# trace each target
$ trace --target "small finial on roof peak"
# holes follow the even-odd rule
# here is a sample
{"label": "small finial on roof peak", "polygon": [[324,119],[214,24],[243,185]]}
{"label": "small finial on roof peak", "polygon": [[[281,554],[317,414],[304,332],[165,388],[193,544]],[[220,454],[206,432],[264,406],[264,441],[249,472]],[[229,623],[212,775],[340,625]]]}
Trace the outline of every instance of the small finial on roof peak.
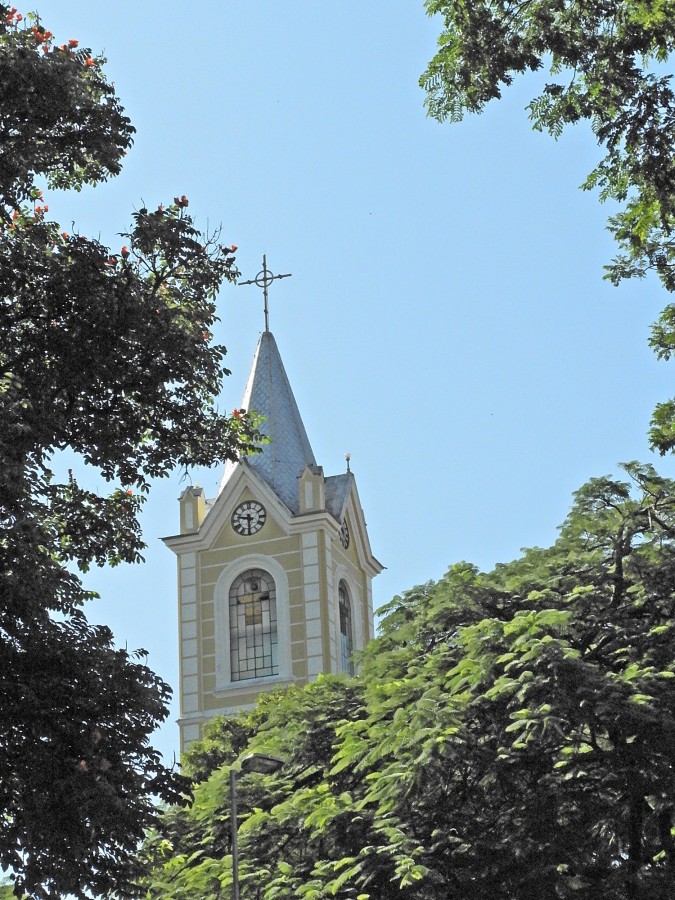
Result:
{"label": "small finial on roof peak", "polygon": [[249,285],[254,284],[263,289],[264,301],[265,331],[269,332],[268,290],[269,285],[275,280],[291,277],[292,273],[275,275],[267,268],[266,261],[266,255],[263,253],[263,267],[253,280],[241,281],[237,285]]}
{"label": "small finial on roof peak", "polygon": [[347,465],[347,473],[351,473],[350,464],[351,456],[350,452],[346,452],[345,454],[345,458]]}

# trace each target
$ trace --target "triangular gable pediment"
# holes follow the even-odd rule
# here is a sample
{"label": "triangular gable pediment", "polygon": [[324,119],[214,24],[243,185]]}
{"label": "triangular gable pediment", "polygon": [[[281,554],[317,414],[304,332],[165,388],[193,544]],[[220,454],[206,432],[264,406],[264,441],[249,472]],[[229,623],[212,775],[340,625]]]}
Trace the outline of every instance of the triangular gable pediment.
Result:
{"label": "triangular gable pediment", "polygon": [[205,549],[212,546],[220,532],[229,519],[234,508],[248,488],[252,496],[261,501],[266,507],[268,511],[284,529],[288,529],[293,515],[269,486],[253,469],[245,460],[236,464],[231,470],[227,481],[216,498],[210,504],[205,518],[197,532],[163,539],[171,549],[179,544],[190,544],[191,549]]}
{"label": "triangular gable pediment", "polygon": [[337,476],[337,478],[347,477],[349,481],[344,494],[341,498],[338,521],[341,523],[346,518],[350,531],[350,544],[353,548],[360,566],[375,575],[382,571],[384,566],[373,556],[364,515],[353,475],[351,473],[346,476]]}

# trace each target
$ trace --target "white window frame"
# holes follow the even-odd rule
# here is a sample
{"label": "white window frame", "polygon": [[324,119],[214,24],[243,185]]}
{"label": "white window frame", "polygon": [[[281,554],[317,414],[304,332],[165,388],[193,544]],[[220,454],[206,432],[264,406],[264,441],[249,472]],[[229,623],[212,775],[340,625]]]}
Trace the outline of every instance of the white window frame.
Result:
{"label": "white window frame", "polygon": [[[354,676],[355,672],[354,654],[355,650],[354,631],[354,614],[353,605],[350,594],[349,586],[345,579],[340,579],[338,583],[338,623],[340,668],[343,673]],[[347,631],[343,633],[342,624],[343,619],[340,599],[341,587],[344,594],[347,614],[346,619]],[[346,660],[343,648],[343,636],[347,639],[349,654]]]}
{"label": "white window frame", "polygon": [[[215,692],[231,692],[253,685],[267,685],[290,680],[292,673],[290,613],[288,578],[284,569],[275,559],[259,554],[249,554],[234,561],[224,567],[217,580],[214,589],[216,675]],[[230,588],[237,577],[250,569],[263,569],[274,579],[276,594],[279,674],[231,681],[229,601]]]}
{"label": "white window frame", "polygon": [[[364,604],[361,590],[357,581],[350,569],[343,565],[339,565],[335,571],[334,580],[334,621],[336,622],[337,640],[340,641],[339,594],[339,585],[341,580],[347,584],[348,594],[351,605],[352,629],[352,644],[354,653],[360,651],[365,647],[366,642],[364,638],[363,623]],[[338,649],[337,664],[341,666],[341,655]],[[358,672],[358,666],[355,666],[355,672]]]}

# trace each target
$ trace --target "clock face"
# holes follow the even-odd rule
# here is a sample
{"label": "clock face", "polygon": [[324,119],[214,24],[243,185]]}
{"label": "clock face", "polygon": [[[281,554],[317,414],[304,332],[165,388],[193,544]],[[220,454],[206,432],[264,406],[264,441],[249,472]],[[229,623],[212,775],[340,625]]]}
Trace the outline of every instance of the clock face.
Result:
{"label": "clock face", "polygon": [[238,534],[246,536],[252,535],[261,530],[266,520],[266,511],[263,505],[256,501],[245,501],[237,506],[232,515],[231,520],[232,527]]}
{"label": "clock face", "polygon": [[346,520],[344,520],[341,527],[340,532],[340,538],[343,548],[347,549],[349,547],[350,539],[350,535],[348,526]]}

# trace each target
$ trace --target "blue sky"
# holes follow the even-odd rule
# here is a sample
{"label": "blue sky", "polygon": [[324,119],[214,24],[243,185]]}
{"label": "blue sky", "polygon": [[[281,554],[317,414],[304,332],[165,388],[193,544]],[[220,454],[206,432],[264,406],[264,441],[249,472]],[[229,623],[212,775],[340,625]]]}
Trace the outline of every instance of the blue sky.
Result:
{"label": "blue sky", "polygon": [[[426,18],[422,3],[321,3],[269,0],[241,3],[43,0],[38,9],[59,43],[73,37],[109,59],[106,70],[139,133],[120,178],[93,190],[47,197],[52,216],[119,249],[133,209],[186,194],[199,225],[223,228],[223,240],[236,245],[243,278],[255,277],[265,252],[272,271],[294,273],[270,291],[271,323],[317,459],[328,475],[344,471],[344,453],[349,450],[375,553],[387,568],[374,585],[376,607],[412,585],[440,577],[451,563],[465,558],[485,568],[515,557],[523,546],[550,544],[570,505],[572,492],[591,476],[613,472],[621,460],[652,460],[664,474],[674,475],[672,460],[659,461],[648,450],[646,432],[654,403],[671,395],[672,372],[647,349],[648,328],[667,299],[654,280],[613,288],[600,278],[614,251],[604,223],[611,210],[577,188],[600,156],[589,128],[580,125],[557,141],[531,131],[524,108],[543,79],[533,75],[511,87],[502,101],[458,125],[440,125],[426,118],[418,79],[433,52],[440,23]],[[89,609],[90,618],[110,624],[120,644],[148,649],[152,668],[177,685],[177,644],[174,558],[158,538],[178,531],[178,496],[183,488],[178,475],[156,485],[144,514],[147,564],[93,573],[87,580],[103,597]],[[228,345],[231,373],[220,402],[225,410],[239,405],[264,315],[257,288],[228,286],[221,292],[218,340]],[[178,746],[173,720],[158,735],[158,747],[169,756]],[[221,470],[193,475],[214,496]]]}

